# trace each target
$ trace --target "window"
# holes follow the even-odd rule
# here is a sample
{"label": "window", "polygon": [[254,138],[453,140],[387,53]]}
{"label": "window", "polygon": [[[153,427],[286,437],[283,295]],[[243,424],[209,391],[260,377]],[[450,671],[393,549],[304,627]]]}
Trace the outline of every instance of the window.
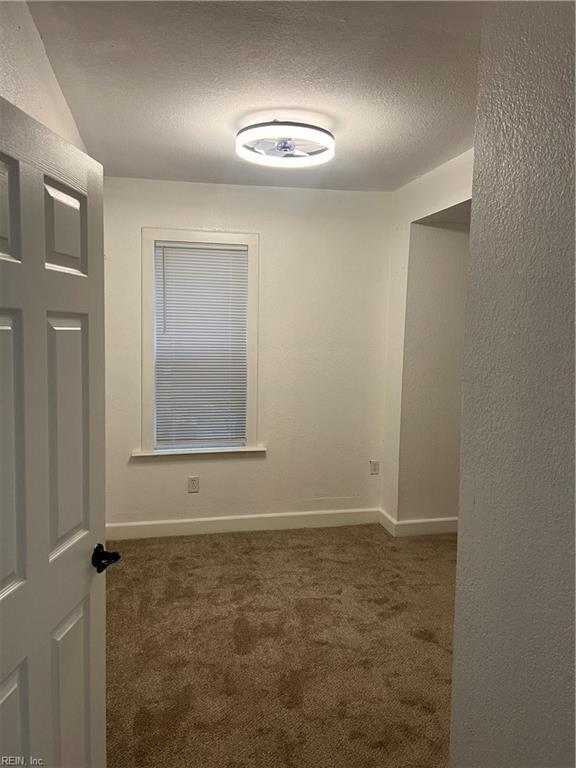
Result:
{"label": "window", "polygon": [[143,412],[142,451],[137,453],[153,454],[187,452],[260,450],[256,438],[258,269],[258,235],[198,232],[182,230],[154,230],[146,228],[143,232]]}

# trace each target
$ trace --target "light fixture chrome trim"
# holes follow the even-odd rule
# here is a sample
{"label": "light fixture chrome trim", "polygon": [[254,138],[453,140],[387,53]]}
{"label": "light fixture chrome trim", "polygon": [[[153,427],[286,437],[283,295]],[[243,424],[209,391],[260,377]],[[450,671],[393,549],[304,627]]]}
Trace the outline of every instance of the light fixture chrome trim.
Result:
{"label": "light fixture chrome trim", "polygon": [[259,165],[278,168],[300,168],[317,166],[329,162],[335,155],[335,137],[329,130],[313,125],[299,122],[274,120],[267,122],[253,124],[240,129],[236,136],[236,153],[243,159]]}

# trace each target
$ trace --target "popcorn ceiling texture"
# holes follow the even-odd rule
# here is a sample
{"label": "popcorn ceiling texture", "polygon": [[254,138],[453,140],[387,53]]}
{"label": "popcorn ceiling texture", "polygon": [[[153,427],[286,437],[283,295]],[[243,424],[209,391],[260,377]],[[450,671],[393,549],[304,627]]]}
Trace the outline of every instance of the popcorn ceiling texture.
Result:
{"label": "popcorn ceiling texture", "polygon": [[[231,184],[246,184],[377,191],[394,189],[470,148],[473,144],[480,3],[376,2],[33,2],[31,8],[57,76],[75,116],[90,154],[104,164],[106,175]],[[285,117],[317,123],[335,131],[337,141],[336,160],[322,167],[289,172],[253,166],[235,157],[234,138],[237,128],[250,122]]]}
{"label": "popcorn ceiling texture", "polygon": [[452,758],[453,768],[569,768],[574,765],[574,592],[574,185],[574,7],[572,3],[491,3],[486,16],[481,63],[472,212],[471,253],[465,349],[457,603],[456,607]]}
{"label": "popcorn ceiling texture", "polygon": [[453,601],[456,536],[392,539],[378,524],[340,528],[228,534],[115,542],[108,546],[121,549],[123,560],[108,573],[108,768],[445,768],[447,762]]}

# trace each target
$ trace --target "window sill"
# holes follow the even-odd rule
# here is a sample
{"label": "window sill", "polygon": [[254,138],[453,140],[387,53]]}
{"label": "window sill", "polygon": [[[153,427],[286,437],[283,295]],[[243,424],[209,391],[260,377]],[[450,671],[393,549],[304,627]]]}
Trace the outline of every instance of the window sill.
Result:
{"label": "window sill", "polygon": [[131,458],[158,458],[183,456],[214,455],[255,454],[266,454],[266,447],[261,444],[256,446],[246,446],[228,447],[208,448],[186,449],[146,450],[133,450],[131,454]]}

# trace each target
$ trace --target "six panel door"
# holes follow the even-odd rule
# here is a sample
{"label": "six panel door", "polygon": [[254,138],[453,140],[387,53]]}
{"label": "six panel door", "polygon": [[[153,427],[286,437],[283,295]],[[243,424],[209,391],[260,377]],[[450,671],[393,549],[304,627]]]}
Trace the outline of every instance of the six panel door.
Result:
{"label": "six panel door", "polygon": [[98,576],[90,562],[95,543],[104,540],[104,325],[102,218],[102,166],[5,101],[0,99],[0,668],[0,756],[61,768],[105,767],[105,727],[104,574]]}

